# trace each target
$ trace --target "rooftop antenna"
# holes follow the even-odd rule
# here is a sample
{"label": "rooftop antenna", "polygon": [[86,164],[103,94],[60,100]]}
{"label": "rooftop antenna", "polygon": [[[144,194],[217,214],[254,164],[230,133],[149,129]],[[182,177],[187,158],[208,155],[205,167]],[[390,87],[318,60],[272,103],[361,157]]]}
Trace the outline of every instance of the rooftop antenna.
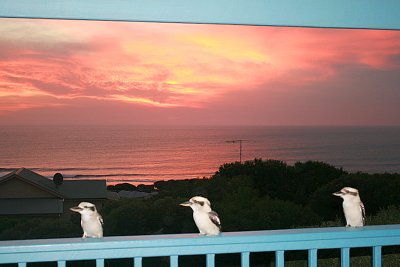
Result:
{"label": "rooftop antenna", "polygon": [[224,142],[231,143],[239,143],[240,148],[239,153],[239,157],[240,161],[239,161],[241,164],[242,160],[242,141],[245,141],[241,139],[235,139],[237,140],[232,140],[226,141]]}

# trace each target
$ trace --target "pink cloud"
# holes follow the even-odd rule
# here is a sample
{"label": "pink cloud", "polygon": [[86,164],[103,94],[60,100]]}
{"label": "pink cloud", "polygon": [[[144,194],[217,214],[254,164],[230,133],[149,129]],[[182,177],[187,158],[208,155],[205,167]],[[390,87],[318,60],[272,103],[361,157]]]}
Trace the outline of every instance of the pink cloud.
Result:
{"label": "pink cloud", "polygon": [[[351,65],[359,68],[374,69],[385,71],[399,68],[400,42],[400,32],[391,31],[318,29],[208,25],[104,22],[44,20],[6,20],[0,27],[0,100],[4,103],[13,97],[12,105],[3,105],[2,111],[9,111],[58,105],[72,104],[74,100],[87,99],[106,101],[128,105],[141,105],[162,108],[205,108],[212,103],[222,103],[227,96],[239,92],[255,93],[261,89],[267,91],[281,90],[291,91],[326,80],[331,80],[339,74],[342,67]],[[282,85],[277,90],[276,84]]]}

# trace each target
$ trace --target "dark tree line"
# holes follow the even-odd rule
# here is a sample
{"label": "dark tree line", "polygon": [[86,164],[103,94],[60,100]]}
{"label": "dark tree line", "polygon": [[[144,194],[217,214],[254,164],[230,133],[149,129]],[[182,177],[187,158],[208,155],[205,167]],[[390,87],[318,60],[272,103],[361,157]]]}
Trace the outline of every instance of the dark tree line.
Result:
{"label": "dark tree line", "polygon": [[[196,195],[200,195],[210,199],[213,209],[218,212],[222,221],[223,231],[261,230],[328,225],[327,221],[334,221],[334,225],[342,226],[343,218],[341,200],[331,194],[346,186],[358,188],[367,211],[367,215],[375,218],[379,212],[391,207],[400,207],[400,174],[384,174],[350,173],[325,163],[316,161],[300,162],[289,166],[284,161],[256,159],[242,163],[237,162],[222,165],[211,178],[162,181],[155,182],[154,186],[143,185],[135,186],[128,184],[116,185],[108,188],[115,191],[121,190],[158,191],[158,195],[145,199],[139,198],[114,201],[107,201],[101,211],[105,221],[104,231],[106,235],[129,235],[182,233],[197,232],[190,210],[177,205]],[[18,239],[80,236],[79,215],[73,215],[71,220],[58,222],[61,219],[41,218],[0,218],[0,239]]]}

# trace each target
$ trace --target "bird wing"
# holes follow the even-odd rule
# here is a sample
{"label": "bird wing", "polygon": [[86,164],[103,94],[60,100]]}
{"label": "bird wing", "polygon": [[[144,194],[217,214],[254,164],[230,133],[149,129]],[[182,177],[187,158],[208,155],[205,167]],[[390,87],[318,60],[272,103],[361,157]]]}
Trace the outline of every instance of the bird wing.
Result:
{"label": "bird wing", "polygon": [[209,217],[212,222],[217,226],[218,226],[219,229],[221,229],[221,223],[219,217],[217,213],[213,211],[209,211],[211,212],[208,212]]}
{"label": "bird wing", "polygon": [[97,217],[98,220],[101,224],[102,226],[104,223],[104,222],[102,217],[99,213]]}
{"label": "bird wing", "polygon": [[363,224],[365,225],[366,214],[364,205],[361,201],[360,203],[360,207],[362,214]]}

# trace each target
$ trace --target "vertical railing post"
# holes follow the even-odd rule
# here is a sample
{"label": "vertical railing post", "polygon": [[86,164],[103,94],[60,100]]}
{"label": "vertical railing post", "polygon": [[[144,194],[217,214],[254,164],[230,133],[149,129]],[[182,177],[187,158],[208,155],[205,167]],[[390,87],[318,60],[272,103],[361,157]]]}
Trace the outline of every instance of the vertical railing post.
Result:
{"label": "vertical railing post", "polygon": [[178,257],[177,255],[174,255],[170,256],[170,267],[178,267]]}
{"label": "vertical railing post", "polygon": [[350,265],[350,248],[341,248],[341,267],[349,267]]}
{"label": "vertical railing post", "polygon": [[27,264],[25,263],[18,263],[18,267],[26,267]]}
{"label": "vertical railing post", "polygon": [[241,267],[249,267],[250,265],[250,253],[248,252],[242,252],[241,255]]}
{"label": "vertical railing post", "polygon": [[275,266],[278,267],[284,267],[284,251],[276,251],[275,254]]}
{"label": "vertical railing post", "polygon": [[381,246],[375,246],[373,247],[372,260],[372,266],[375,267],[381,267],[382,265],[382,253]]}
{"label": "vertical railing post", "polygon": [[57,267],[66,267],[66,261],[58,261],[57,263]]}
{"label": "vertical railing post", "polygon": [[209,267],[215,267],[215,254],[207,254],[206,257],[206,266]]}
{"label": "vertical railing post", "polygon": [[317,267],[318,260],[317,255],[317,249],[310,249],[308,252],[308,267]]}
{"label": "vertical railing post", "polygon": [[104,259],[96,259],[96,267],[104,267]]}
{"label": "vertical railing post", "polygon": [[142,267],[142,257],[135,257],[134,260],[134,267]]}

